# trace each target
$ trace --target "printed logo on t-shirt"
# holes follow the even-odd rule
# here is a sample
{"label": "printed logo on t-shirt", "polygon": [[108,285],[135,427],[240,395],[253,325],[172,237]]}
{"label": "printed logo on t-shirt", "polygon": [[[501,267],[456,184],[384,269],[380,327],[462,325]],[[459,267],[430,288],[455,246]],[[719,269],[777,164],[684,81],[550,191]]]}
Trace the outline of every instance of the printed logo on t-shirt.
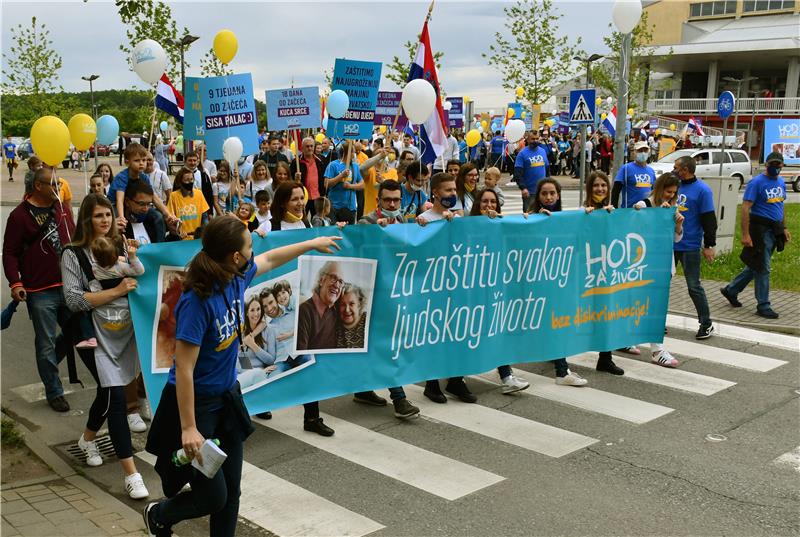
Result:
{"label": "printed logo on t-shirt", "polygon": [[198,216],[198,209],[196,205],[192,204],[188,204],[179,208],[179,215],[178,215],[181,220],[185,220],[190,221],[196,219]]}
{"label": "printed logo on t-shirt", "polygon": [[635,182],[635,186],[638,188],[652,188],[652,177],[646,173],[640,174],[634,174]]}
{"label": "printed logo on t-shirt", "polygon": [[532,157],[527,158],[529,159],[530,165],[531,168],[544,166],[544,160],[542,156],[540,155],[536,155]]}
{"label": "printed logo on t-shirt", "polygon": [[678,194],[677,200],[677,204],[676,204],[679,212],[684,212],[689,210],[690,209],[686,206],[687,200],[687,196],[684,194]]}
{"label": "printed logo on t-shirt", "polygon": [[[232,304],[231,308],[225,314],[222,319],[215,319],[215,323],[218,331],[218,345],[215,349],[218,353],[228,348],[238,336],[236,328],[237,319],[242,319],[244,314],[239,299],[235,299]],[[244,327],[241,325],[239,331],[243,331]],[[237,315],[236,309],[240,309]]]}
{"label": "printed logo on t-shirt", "polygon": [[776,187],[767,188],[764,190],[767,203],[782,203],[785,198],[785,194],[783,188],[780,186],[774,186]]}

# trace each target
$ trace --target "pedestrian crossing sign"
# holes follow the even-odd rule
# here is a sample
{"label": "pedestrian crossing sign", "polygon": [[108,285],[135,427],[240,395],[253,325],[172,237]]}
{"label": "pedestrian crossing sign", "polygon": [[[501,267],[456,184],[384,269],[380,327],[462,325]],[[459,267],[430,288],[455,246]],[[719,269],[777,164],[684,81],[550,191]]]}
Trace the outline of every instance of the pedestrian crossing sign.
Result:
{"label": "pedestrian crossing sign", "polygon": [[569,110],[570,124],[577,125],[593,125],[595,122],[595,109],[596,89],[583,89],[581,90],[572,90],[570,93],[570,106]]}

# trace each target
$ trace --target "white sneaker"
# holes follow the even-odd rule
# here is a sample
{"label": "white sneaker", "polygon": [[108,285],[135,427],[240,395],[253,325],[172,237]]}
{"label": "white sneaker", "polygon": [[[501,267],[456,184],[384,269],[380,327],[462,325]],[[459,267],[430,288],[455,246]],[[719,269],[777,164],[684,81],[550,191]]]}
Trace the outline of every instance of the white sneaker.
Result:
{"label": "white sneaker", "polygon": [[103,461],[98,447],[95,441],[85,441],[83,434],[78,441],[78,446],[85,455],[86,457],[86,463],[88,466],[95,467],[102,465]]}
{"label": "white sneaker", "polygon": [[670,368],[674,368],[680,366],[680,362],[676,359],[666,349],[652,353],[651,361],[656,364],[665,367]]}
{"label": "white sneaker", "polygon": [[139,413],[127,414],[127,419],[130,431],[140,433],[147,431],[147,426],[143,420]]}
{"label": "white sneaker", "polygon": [[519,378],[512,375],[510,375],[502,379],[503,386],[502,391],[503,394],[509,394],[526,389],[530,386],[529,382]]}
{"label": "white sneaker", "polygon": [[149,492],[145,486],[143,479],[140,473],[135,473],[125,477],[125,488],[129,496],[133,499],[142,499],[149,496]]}
{"label": "white sneaker", "polygon": [[148,398],[142,398],[138,399],[139,407],[139,413],[142,418],[147,421],[152,421],[152,413]]}
{"label": "white sneaker", "polygon": [[556,377],[556,384],[561,385],[571,386],[578,387],[588,384],[588,380],[583,378],[576,373],[572,372],[569,369],[566,376],[562,377]]}

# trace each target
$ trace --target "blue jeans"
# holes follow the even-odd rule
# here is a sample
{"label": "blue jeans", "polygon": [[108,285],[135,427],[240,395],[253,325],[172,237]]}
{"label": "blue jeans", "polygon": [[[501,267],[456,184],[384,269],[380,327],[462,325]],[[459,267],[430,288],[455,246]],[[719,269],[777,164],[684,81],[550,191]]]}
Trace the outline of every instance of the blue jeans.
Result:
{"label": "blue jeans", "polygon": [[143,222],[146,230],[151,237],[151,239],[154,243],[159,242],[164,242],[166,234],[166,224],[163,216],[157,209],[150,207],[147,212],[144,222]]}
{"label": "blue jeans", "polygon": [[708,302],[704,289],[701,284],[700,279],[701,253],[700,249],[693,251],[675,251],[674,256],[676,264],[680,263],[683,267],[685,277],[689,294],[697,313],[699,322],[701,326],[709,326],[712,324]]}
{"label": "blue jeans", "polygon": [[[61,286],[40,291],[28,293],[27,298],[28,311],[33,324],[35,335],[35,349],[38,373],[45,387],[45,394],[48,401],[64,394],[59,374],[59,364],[65,355],[56,351],[56,346],[62,346],[68,321],[72,315],[66,304]],[[60,326],[61,334],[56,333]]]}
{"label": "blue jeans", "polygon": [[764,236],[763,266],[762,271],[756,272],[747,266],[726,286],[726,290],[735,297],[748,285],[751,280],[755,280],[754,287],[758,311],[766,311],[771,309],[769,297],[769,280],[771,268],[771,257],[775,248],[775,235],[771,229],[766,229]]}

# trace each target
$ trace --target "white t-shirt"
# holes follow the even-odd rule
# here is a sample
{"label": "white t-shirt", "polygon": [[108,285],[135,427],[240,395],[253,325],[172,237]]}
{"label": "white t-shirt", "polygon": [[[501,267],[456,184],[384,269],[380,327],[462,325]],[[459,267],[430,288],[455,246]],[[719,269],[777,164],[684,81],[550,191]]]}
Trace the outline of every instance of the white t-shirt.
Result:
{"label": "white t-shirt", "polygon": [[224,183],[219,181],[212,184],[212,189],[213,195],[218,197],[218,201],[221,208],[224,214],[229,211],[227,206],[231,187],[230,183]]}
{"label": "white t-shirt", "polygon": [[284,221],[281,221],[280,226],[281,224],[281,230],[288,230],[303,229],[307,229],[303,221],[295,222],[292,223]]}
{"label": "white t-shirt", "polygon": [[442,213],[437,212],[432,208],[420,214],[420,217],[424,219],[428,222],[432,222],[437,221],[445,219]]}
{"label": "white t-shirt", "polygon": [[206,172],[212,180],[217,176],[217,169],[216,165],[213,161],[206,159],[203,163],[203,167]]}
{"label": "white t-shirt", "polygon": [[263,181],[258,181],[252,180],[248,182],[245,191],[245,195],[255,201],[255,195],[260,191],[265,190],[270,193],[270,199],[272,198],[272,194],[271,189],[272,179],[268,179]]}
{"label": "white t-shirt", "polygon": [[150,181],[155,195],[158,196],[164,203],[168,202],[165,193],[167,190],[171,190],[173,186],[166,172],[156,167],[152,173],[148,174],[150,177]]}
{"label": "white t-shirt", "polygon": [[132,222],[131,226],[133,234],[133,239],[139,242],[140,245],[149,244],[151,241],[146,231],[143,223]]}

